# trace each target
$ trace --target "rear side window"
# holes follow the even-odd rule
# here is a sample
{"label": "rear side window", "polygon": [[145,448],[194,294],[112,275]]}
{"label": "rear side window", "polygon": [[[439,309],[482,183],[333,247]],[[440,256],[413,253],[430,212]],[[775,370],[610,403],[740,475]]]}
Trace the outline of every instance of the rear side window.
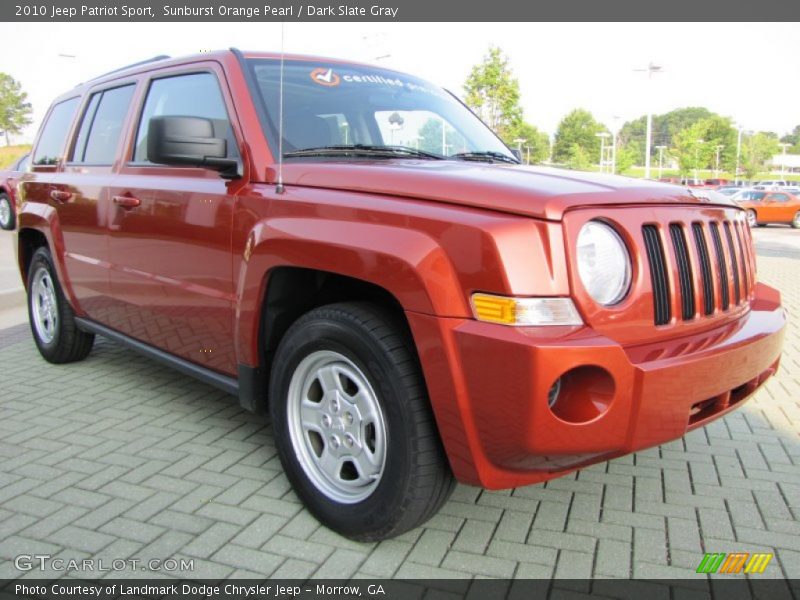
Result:
{"label": "rear side window", "polygon": [[144,106],[138,130],[134,158],[134,162],[148,162],[147,149],[147,135],[150,120],[154,117],[163,116],[185,116],[206,118],[212,121],[215,137],[225,139],[227,143],[227,158],[238,158],[238,150],[224,102],[216,77],[210,73],[197,73],[154,80],[150,86]]}
{"label": "rear side window", "polygon": [[83,118],[76,142],[72,158],[73,162],[93,164],[112,164],[115,157],[125,118],[130,105],[135,85],[129,85],[95,93],[92,97]]}
{"label": "rear side window", "polygon": [[56,165],[62,157],[67,136],[79,104],[79,98],[76,97],[62,102],[54,106],[44,125],[32,159],[33,165],[41,166],[46,165]]}

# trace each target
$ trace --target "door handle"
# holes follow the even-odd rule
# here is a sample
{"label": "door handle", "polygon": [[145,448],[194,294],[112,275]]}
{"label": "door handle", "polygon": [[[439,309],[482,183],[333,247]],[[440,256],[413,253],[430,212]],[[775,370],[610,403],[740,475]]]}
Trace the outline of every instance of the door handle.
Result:
{"label": "door handle", "polygon": [[131,196],[124,196],[114,196],[113,201],[116,205],[124,209],[129,210],[140,206],[141,202],[138,198]]}
{"label": "door handle", "polygon": [[67,191],[61,190],[51,190],[50,195],[51,199],[58,203],[63,203],[67,202],[72,199],[73,195],[72,193]]}

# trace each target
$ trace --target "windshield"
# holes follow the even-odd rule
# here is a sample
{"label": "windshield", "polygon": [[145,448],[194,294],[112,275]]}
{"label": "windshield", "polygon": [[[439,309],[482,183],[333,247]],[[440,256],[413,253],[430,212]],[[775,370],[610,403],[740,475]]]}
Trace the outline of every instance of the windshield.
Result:
{"label": "windshield", "polygon": [[[344,64],[327,64],[319,62],[285,61],[284,66],[284,122],[283,145],[284,157],[299,151],[333,146],[384,147],[402,147],[447,157],[475,153],[497,154],[499,158],[516,161],[509,149],[473,114],[446,91],[424,81],[388,70]],[[280,61],[269,59],[249,59],[248,63],[252,70],[267,115],[266,132],[273,148],[277,148],[279,104]],[[418,158],[423,154],[411,152],[397,157]]]}
{"label": "windshield", "polygon": [[761,201],[765,197],[766,193],[757,191],[749,190],[744,190],[735,194],[732,199],[736,201],[752,201],[756,202]]}

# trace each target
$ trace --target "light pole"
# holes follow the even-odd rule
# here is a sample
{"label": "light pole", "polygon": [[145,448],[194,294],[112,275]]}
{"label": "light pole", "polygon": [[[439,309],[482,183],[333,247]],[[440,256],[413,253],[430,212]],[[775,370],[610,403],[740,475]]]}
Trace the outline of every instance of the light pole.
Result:
{"label": "light pole", "polygon": [[739,169],[741,152],[742,130],[741,124],[736,126],[738,131],[737,136],[736,163],[735,168],[735,185],[739,186]]}
{"label": "light pole", "polygon": [[701,145],[705,143],[705,140],[699,138],[695,147],[695,160],[694,179],[694,183],[697,184],[699,178],[698,177],[699,150]]}
{"label": "light pole", "polygon": [[619,125],[620,116],[614,114],[613,119],[612,144],[611,159],[611,173],[614,174],[616,173],[616,165],[617,143],[617,137],[619,130]]}
{"label": "light pole", "polygon": [[526,165],[530,165],[530,145],[528,144],[527,143],[525,147],[526,149]]}
{"label": "light pole", "polygon": [[788,147],[792,144],[785,143],[781,143],[778,145],[782,148],[781,163],[781,177],[783,178],[785,175],[786,149]]}
{"label": "light pole", "polygon": [[716,146],[715,170],[715,178],[719,178],[719,170],[720,152],[723,147],[724,149],[724,145],[721,144]]}
{"label": "light pole", "polygon": [[663,145],[659,145],[655,147],[659,150],[659,157],[658,176],[660,180],[662,178],[663,168],[663,153],[667,146]]}
{"label": "light pole", "polygon": [[[651,161],[650,156],[650,152],[652,140],[652,109],[650,105],[650,85],[648,85],[647,117],[646,138],[645,161],[645,178],[650,179],[650,167]],[[638,69],[634,69],[634,71],[641,72],[647,72],[648,76],[648,80],[652,79],[652,75],[662,71],[662,67],[655,64],[651,61],[646,68]]]}
{"label": "light pole", "polygon": [[600,138],[601,144],[600,151],[599,170],[601,173],[604,172],[604,167],[605,161],[604,157],[605,153],[605,140],[611,135],[606,132],[600,132],[595,134],[596,136]]}

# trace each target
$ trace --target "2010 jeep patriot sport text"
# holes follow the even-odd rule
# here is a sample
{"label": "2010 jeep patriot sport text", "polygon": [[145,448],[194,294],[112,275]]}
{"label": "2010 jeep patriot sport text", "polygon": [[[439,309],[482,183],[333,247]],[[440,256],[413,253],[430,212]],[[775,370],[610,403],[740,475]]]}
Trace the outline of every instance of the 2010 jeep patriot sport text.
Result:
{"label": "2010 jeep patriot sport text", "polygon": [[[525,167],[487,127],[448,92],[416,78],[380,68],[307,57],[285,56],[281,97],[281,57],[233,50],[180,59],[157,58],[90,81],[56,99],[35,142],[30,170],[22,179],[18,242],[19,265],[28,290],[32,332],[43,358],[59,364],[86,358],[96,334],[104,335],[237,395],[243,407],[269,411],[281,462],[298,495],[323,523],[356,540],[382,539],[406,531],[433,516],[458,481],[493,489],[542,482],[584,466],[674,439],[741,405],[778,367],[785,319],[778,292],[757,282],[752,242],[743,211],[725,198],[695,195],[686,188],[610,176]],[[284,157],[280,182],[277,153]]]}

